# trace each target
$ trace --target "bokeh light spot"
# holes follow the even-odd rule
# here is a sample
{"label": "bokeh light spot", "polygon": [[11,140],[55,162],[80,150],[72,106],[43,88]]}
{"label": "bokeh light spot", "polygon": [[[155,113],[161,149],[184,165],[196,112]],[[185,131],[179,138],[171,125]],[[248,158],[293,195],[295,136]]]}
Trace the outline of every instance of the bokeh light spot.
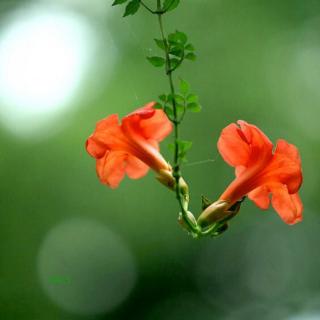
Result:
{"label": "bokeh light spot", "polygon": [[75,219],[66,221],[55,227],[48,233],[40,249],[38,259],[38,268],[41,284],[44,290],[54,303],[60,307],[72,313],[86,315],[98,314],[111,311],[125,300],[133,288],[136,277],[136,268],[133,256],[124,241],[105,226],[97,222],[84,219]]}
{"label": "bokeh light spot", "polygon": [[4,126],[17,134],[25,136],[31,133],[36,133],[54,119],[57,114],[70,105],[70,101],[79,85],[88,67],[94,43],[94,36],[89,24],[84,18],[72,12],[52,9],[31,8],[15,12],[4,26],[0,35],[0,118]]}

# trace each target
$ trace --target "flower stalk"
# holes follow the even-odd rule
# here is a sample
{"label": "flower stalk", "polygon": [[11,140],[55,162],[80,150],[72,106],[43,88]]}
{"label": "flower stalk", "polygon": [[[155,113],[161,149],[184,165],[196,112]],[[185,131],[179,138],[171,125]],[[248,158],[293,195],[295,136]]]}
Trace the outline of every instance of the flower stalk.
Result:
{"label": "flower stalk", "polygon": [[181,175],[181,172],[179,160],[179,126],[180,122],[178,118],[177,105],[175,97],[175,90],[172,73],[176,69],[171,66],[171,62],[169,54],[169,48],[167,39],[164,31],[162,15],[166,12],[161,10],[161,0],[157,0],[157,13],[159,26],[162,40],[164,45],[165,59],[165,72],[168,78],[169,82],[170,89],[170,93],[172,97],[173,117],[172,121],[174,128],[174,151],[173,172],[173,176],[175,179],[175,191],[177,200],[179,204],[181,210],[181,214],[180,218],[194,236],[197,236],[199,232],[199,228],[194,217],[190,211],[188,211],[189,198],[189,189],[187,184]]}

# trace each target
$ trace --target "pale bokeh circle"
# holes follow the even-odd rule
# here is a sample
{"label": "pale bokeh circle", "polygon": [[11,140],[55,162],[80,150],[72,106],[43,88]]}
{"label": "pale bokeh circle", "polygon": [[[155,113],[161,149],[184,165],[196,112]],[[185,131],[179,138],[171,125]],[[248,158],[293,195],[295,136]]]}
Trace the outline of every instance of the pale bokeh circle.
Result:
{"label": "pale bokeh circle", "polygon": [[133,288],[137,274],[135,261],[133,255],[124,241],[103,224],[92,220],[84,219],[72,219],[64,222],[54,227],[46,236],[40,248],[38,258],[38,271],[42,287],[48,296],[55,304],[63,309],[76,314],[89,315],[109,312],[118,306],[126,299]]}
{"label": "pale bokeh circle", "polygon": [[70,11],[51,8],[31,6],[14,12],[4,20],[0,36],[0,119],[3,125],[12,132],[23,137],[37,134],[41,131],[48,131],[48,124],[57,119],[57,115],[61,114],[66,108],[71,106],[71,101],[85,76],[93,59],[94,49],[96,45],[95,34],[89,22],[82,16]]}

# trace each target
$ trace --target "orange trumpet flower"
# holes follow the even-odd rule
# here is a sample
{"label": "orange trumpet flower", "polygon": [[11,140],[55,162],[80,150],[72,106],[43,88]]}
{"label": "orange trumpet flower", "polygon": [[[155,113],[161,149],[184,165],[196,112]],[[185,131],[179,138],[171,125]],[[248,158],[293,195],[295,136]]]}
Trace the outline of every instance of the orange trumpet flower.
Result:
{"label": "orange trumpet flower", "polygon": [[302,183],[302,175],[300,155],[296,147],[282,139],[278,139],[274,152],[273,145],[269,139],[259,128],[244,121],[238,121],[238,126],[234,123],[229,125],[223,129],[218,142],[218,149],[222,157],[230,166],[235,167],[235,171],[236,177],[221,195],[218,201],[209,206],[199,218],[199,223],[203,224],[205,220],[216,221],[214,215],[220,218],[226,215],[221,213],[221,209],[225,213],[238,201],[247,195],[260,209],[267,209],[271,203],[284,222],[288,224],[294,224],[302,220],[302,216],[303,206],[299,196],[298,191]]}
{"label": "orange trumpet flower", "polygon": [[101,182],[112,188],[116,188],[119,184],[126,174],[133,179],[137,179],[142,177],[147,174],[149,168],[153,169],[158,175],[158,179],[169,187],[173,187],[174,180],[171,167],[162,156],[159,151],[159,142],[163,140],[172,130],[172,125],[164,112],[158,109],[154,109],[155,102],[151,102],[144,106],[134,111],[122,119],[122,123],[119,124],[118,114],[113,114],[102,120],[97,123],[95,131],[88,139],[86,143],[87,152],[96,159],[96,168],[97,174]]}

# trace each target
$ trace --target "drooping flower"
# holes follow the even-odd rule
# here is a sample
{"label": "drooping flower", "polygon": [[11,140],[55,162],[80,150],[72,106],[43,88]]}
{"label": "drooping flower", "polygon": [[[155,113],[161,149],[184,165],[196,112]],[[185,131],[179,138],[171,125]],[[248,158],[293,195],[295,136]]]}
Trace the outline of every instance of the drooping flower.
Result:
{"label": "drooping flower", "polygon": [[[226,211],[244,196],[248,196],[260,209],[267,209],[271,203],[274,208],[286,224],[294,224],[302,220],[302,216],[303,206],[299,196],[298,191],[302,183],[302,175],[300,155],[298,149],[293,145],[282,139],[278,139],[274,152],[273,145],[269,139],[259,128],[244,121],[238,121],[238,126],[234,123],[229,125],[223,129],[218,142],[218,149],[222,157],[230,166],[235,167],[235,171],[236,177],[221,195],[218,201],[206,209],[200,221],[206,219],[210,216],[213,221],[214,210],[219,211],[217,208],[220,206]],[[216,215],[224,216],[221,212]]]}
{"label": "drooping flower", "polygon": [[126,175],[133,179],[137,179],[142,177],[147,174],[149,168],[153,169],[158,175],[159,180],[170,187],[174,184],[174,180],[172,176],[172,170],[170,166],[159,152],[159,142],[169,135],[172,129],[171,123],[163,111],[158,109],[154,109],[155,102],[151,102],[126,116],[122,120],[120,125],[117,113],[113,114],[102,120],[97,123],[95,131],[88,139],[86,143],[87,152],[96,159],[96,168],[97,174],[101,182],[112,188],[116,188],[124,177]]}

